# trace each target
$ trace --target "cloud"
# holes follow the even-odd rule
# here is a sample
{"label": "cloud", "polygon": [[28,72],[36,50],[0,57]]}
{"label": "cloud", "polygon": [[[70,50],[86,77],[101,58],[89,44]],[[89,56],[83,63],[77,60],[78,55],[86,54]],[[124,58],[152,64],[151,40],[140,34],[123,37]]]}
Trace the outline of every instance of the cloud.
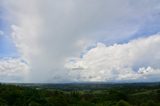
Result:
{"label": "cloud", "polygon": [[68,68],[71,76],[74,76],[76,82],[77,81],[159,81],[160,79],[158,76],[160,75],[160,64],[159,66],[160,60],[160,51],[159,47],[160,43],[160,36],[158,33],[157,35],[153,35],[149,37],[145,38],[141,38],[134,40],[131,41],[127,43],[121,44],[116,44],[109,46],[107,46],[101,43],[98,43],[96,47],[91,49],[85,54],[84,54],[82,58],[75,58],[69,59],[66,65],[66,68]]}
{"label": "cloud", "polygon": [[27,79],[29,68],[21,59],[17,58],[1,58],[0,61],[0,81],[3,82],[27,82],[28,79]]}
{"label": "cloud", "polygon": [[3,31],[0,31],[0,36],[1,36],[5,33]]}
{"label": "cloud", "polygon": [[82,0],[78,1],[70,0],[61,0],[63,1],[55,0],[33,0],[29,2],[26,0],[16,0],[16,2],[12,0],[4,0],[3,4],[7,11],[11,16],[8,16],[7,18],[12,26],[12,39],[21,55],[21,58],[26,61],[31,69],[29,73],[30,78],[29,78],[31,82],[59,82],[70,81],[73,79],[68,75],[68,71],[64,68],[65,60],[69,57],[77,57],[83,54],[82,52],[89,46],[92,46],[96,42],[103,42],[106,44],[112,44],[116,42],[124,41],[125,39],[129,38],[135,34],[144,23],[150,21],[150,17],[153,13],[157,14],[159,3],[158,1],[150,1],[142,0],[142,2],[138,2],[130,0],[104,0],[100,1],[94,0]]}

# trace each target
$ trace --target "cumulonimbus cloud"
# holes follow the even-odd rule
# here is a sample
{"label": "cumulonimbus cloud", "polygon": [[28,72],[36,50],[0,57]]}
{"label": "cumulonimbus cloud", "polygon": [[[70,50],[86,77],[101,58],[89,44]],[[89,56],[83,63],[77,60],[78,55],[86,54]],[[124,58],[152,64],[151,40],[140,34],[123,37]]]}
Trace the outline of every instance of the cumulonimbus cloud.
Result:
{"label": "cumulonimbus cloud", "polygon": [[[148,2],[144,0],[141,2],[126,0],[104,0],[100,1],[94,0],[82,0],[78,1],[70,0],[61,0],[63,1],[55,0],[33,0],[28,2],[27,0],[16,0],[16,2],[12,0],[3,0],[6,11],[11,15],[5,18],[9,19],[12,31],[12,39],[21,58],[27,63],[31,70],[29,72],[29,78],[31,82],[56,82],[73,81],[72,77],[79,77],[81,78],[74,78],[81,80],[82,76],[86,75],[85,80],[100,80],[111,79],[105,76],[102,78],[101,74],[105,75],[107,74],[103,74],[103,70],[99,71],[95,74],[95,70],[91,71],[80,71],[81,74],[75,75],[70,72],[71,78],[68,74],[68,72],[64,66],[66,58],[79,56],[85,47],[92,44],[94,42],[101,41],[107,44],[114,43],[118,41],[122,41],[133,36],[146,21],[149,22],[151,17],[153,13],[157,13],[159,5],[156,1]],[[86,63],[89,65],[84,65],[85,61],[80,62],[81,59],[75,60],[74,66],[73,70],[86,70],[86,68],[92,68],[88,63],[98,63],[94,66],[104,68],[104,66],[98,62],[94,61],[96,57],[91,57],[92,62]],[[102,44],[98,44],[97,49],[98,49],[95,53],[100,55],[102,51],[98,51],[102,48],[115,48],[118,50],[113,52],[117,57],[113,58],[110,57],[115,63],[114,65],[118,64],[120,60],[116,62],[116,58],[121,58],[123,61],[123,57],[119,57],[118,55],[126,57],[123,54],[117,54],[120,47],[124,45],[116,45],[108,47]],[[88,51],[83,57],[87,56],[87,54],[96,49],[96,48]],[[158,67],[153,67],[152,63],[149,69],[155,69]],[[146,69],[150,65],[148,62],[147,66],[141,65]],[[81,64],[80,67],[76,67],[76,63]],[[112,70],[114,74],[115,71],[115,76],[117,75],[117,71]],[[110,68],[112,68],[113,63],[107,62],[111,64]],[[113,50],[111,49],[111,55],[112,54]],[[106,64],[106,59],[103,64]],[[135,70],[138,70],[135,65]],[[99,64],[101,66],[96,66]],[[144,63],[139,61],[137,62]],[[129,45],[130,43],[126,44]],[[87,75],[90,74],[91,76]]]}
{"label": "cumulonimbus cloud", "polygon": [[71,75],[76,76],[74,80],[81,81],[156,81],[160,80],[159,76],[160,74],[160,47],[159,49],[160,41],[160,35],[158,34],[146,38],[142,38],[131,41],[127,43],[121,44],[116,44],[109,46],[107,46],[101,43],[98,43],[96,47],[91,49],[81,58],[77,58],[68,60],[66,66],[70,71]]}

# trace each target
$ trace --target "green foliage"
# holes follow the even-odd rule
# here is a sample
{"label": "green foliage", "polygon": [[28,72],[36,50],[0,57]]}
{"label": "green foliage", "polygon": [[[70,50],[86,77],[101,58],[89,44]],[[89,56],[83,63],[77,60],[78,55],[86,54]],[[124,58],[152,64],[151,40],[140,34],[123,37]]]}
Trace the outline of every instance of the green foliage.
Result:
{"label": "green foliage", "polygon": [[34,87],[24,87],[12,85],[4,85],[0,84],[0,106],[160,106],[160,87],[153,87],[155,86],[147,87],[142,86],[140,87],[128,87],[130,86],[124,87],[115,87],[99,89],[95,89],[92,87],[94,89],[91,89],[83,90],[81,87],[81,90],[74,90],[70,89],[70,90],[55,89],[51,89],[43,88],[37,89]]}
{"label": "green foliage", "polygon": [[129,103],[123,100],[120,100],[117,104],[116,106],[131,106]]}
{"label": "green foliage", "polygon": [[0,106],[7,106],[7,104],[5,100],[1,98],[0,99]]}
{"label": "green foliage", "polygon": [[29,106],[42,106],[42,105],[34,101],[31,101],[29,104]]}
{"label": "green foliage", "polygon": [[146,106],[157,106],[157,105],[154,101],[150,100],[150,102],[149,100]]}
{"label": "green foliage", "polygon": [[116,90],[111,90],[110,89],[109,94],[108,96],[110,100],[115,100],[116,101],[123,100],[127,100],[128,99],[128,95],[124,92]]}

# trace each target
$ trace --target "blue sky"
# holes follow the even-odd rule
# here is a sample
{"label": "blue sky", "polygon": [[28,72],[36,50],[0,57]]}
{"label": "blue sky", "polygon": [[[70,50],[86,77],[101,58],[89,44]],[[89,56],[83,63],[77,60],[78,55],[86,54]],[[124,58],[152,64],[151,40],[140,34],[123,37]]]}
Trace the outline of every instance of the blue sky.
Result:
{"label": "blue sky", "polygon": [[3,18],[7,16],[7,11],[1,7],[0,10],[0,31],[4,32],[2,33],[4,34],[0,36],[0,57],[17,57],[18,55],[17,51],[13,42],[11,39],[11,35],[10,37],[11,32],[10,25],[8,21],[6,20],[8,19]]}
{"label": "blue sky", "polygon": [[6,1],[2,0],[0,8],[0,29],[4,34],[0,36],[0,77],[1,75],[0,81],[17,81],[17,79],[22,82],[65,82],[98,81],[103,81],[107,82],[112,81],[158,81],[160,80],[157,76],[160,72],[159,58],[160,50],[158,47],[159,43],[160,21],[160,4],[159,0],[152,0],[154,1],[146,0],[137,1],[127,0],[104,0],[100,1],[94,0],[79,0],[75,1],[71,0],[67,1],[49,0],[41,0],[43,1],[34,0],[31,2],[27,2],[27,0],[18,0],[14,1],[10,0]]}

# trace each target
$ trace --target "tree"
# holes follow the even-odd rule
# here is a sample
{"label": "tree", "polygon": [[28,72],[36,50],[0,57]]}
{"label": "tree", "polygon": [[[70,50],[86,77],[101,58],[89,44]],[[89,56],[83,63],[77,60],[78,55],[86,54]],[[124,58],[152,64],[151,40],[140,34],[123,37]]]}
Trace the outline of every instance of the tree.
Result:
{"label": "tree", "polygon": [[153,101],[151,100],[147,102],[147,106],[156,106],[156,103]]}
{"label": "tree", "polygon": [[123,100],[121,100],[115,105],[118,106],[131,106],[129,103]]}
{"label": "tree", "polygon": [[0,106],[7,106],[6,101],[1,98],[0,99]]}
{"label": "tree", "polygon": [[31,101],[29,104],[29,106],[43,106],[38,103],[34,101]]}

